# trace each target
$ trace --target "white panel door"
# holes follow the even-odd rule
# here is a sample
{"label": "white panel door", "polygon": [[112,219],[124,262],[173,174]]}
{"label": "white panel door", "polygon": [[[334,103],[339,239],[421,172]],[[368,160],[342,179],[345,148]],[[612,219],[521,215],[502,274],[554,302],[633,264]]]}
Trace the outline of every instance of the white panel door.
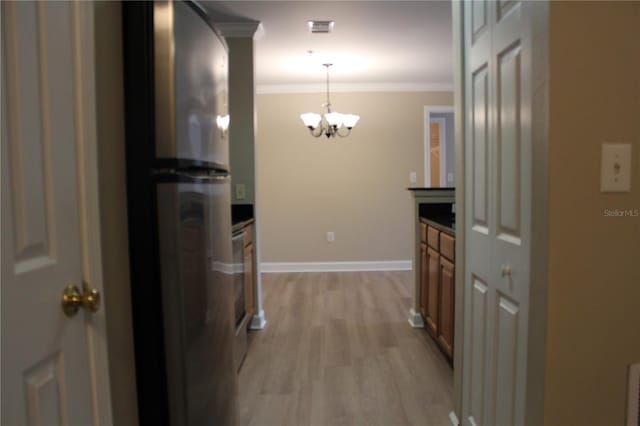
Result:
{"label": "white panel door", "polygon": [[466,133],[465,138],[467,229],[466,245],[463,370],[463,424],[468,425],[512,425],[524,423],[526,381],[530,240],[531,155],[530,8],[536,7],[535,2],[501,1],[478,1],[464,3],[465,67],[465,107]]}
{"label": "white panel door", "polygon": [[76,316],[68,318],[61,309],[62,290],[69,284],[83,287],[83,232],[81,228],[83,197],[81,185],[83,174],[78,168],[83,160],[85,121],[82,116],[89,113],[80,103],[82,89],[79,62],[82,56],[78,4],[69,2],[2,2],[2,271],[2,318],[2,425],[92,425],[98,417],[94,411],[97,398],[95,360],[96,352],[90,314],[81,309]]}

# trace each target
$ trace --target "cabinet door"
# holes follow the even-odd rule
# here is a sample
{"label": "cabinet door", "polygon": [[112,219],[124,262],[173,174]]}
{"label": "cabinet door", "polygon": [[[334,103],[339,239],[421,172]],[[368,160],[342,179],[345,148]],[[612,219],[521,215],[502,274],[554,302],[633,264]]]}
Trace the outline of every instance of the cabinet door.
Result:
{"label": "cabinet door", "polygon": [[436,338],[438,334],[438,330],[439,304],[439,261],[440,256],[438,252],[429,247],[428,246],[427,251],[427,307],[426,322],[427,330]]}
{"label": "cabinet door", "polygon": [[245,286],[245,309],[246,313],[249,317],[253,315],[254,307],[254,296],[253,292],[254,286],[254,273],[253,266],[254,250],[254,246],[252,242],[245,246],[244,250]]}
{"label": "cabinet door", "polygon": [[[428,296],[428,274],[427,251],[427,245],[423,242],[420,246],[420,310],[423,317],[426,321],[427,314]],[[425,232],[426,235],[426,229]]]}
{"label": "cabinet door", "polygon": [[451,360],[453,351],[454,317],[454,291],[455,275],[454,264],[444,257],[440,256],[439,264],[440,270],[439,316],[438,331],[438,341],[444,351]]}

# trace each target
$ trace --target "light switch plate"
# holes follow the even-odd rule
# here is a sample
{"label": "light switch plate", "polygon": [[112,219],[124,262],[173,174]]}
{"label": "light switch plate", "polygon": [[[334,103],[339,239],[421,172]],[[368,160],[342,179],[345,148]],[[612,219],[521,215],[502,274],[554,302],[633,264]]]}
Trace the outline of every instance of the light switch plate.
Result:
{"label": "light switch plate", "polygon": [[244,200],[246,197],[246,188],[245,184],[236,184],[235,186],[236,200]]}
{"label": "light switch plate", "polygon": [[631,180],[631,144],[609,143],[602,143],[601,166],[601,192],[629,192]]}
{"label": "light switch plate", "polygon": [[416,183],[417,181],[417,173],[415,172],[410,172],[410,183]]}

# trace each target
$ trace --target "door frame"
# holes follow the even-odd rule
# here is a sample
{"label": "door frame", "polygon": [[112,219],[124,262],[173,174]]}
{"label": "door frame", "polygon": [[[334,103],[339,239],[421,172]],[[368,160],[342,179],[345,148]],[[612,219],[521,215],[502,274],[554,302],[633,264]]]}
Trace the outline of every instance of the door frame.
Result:
{"label": "door frame", "polygon": [[[424,178],[425,187],[431,187],[431,181],[430,140],[430,136],[431,113],[454,113],[454,127],[457,120],[455,120],[456,112],[455,106],[428,105],[424,107],[424,155],[423,155],[425,179]],[[442,167],[446,162],[446,126],[441,125],[440,136],[440,155],[441,171],[440,173],[441,187],[446,187],[443,182],[446,184],[446,174],[443,170],[447,167]],[[440,118],[434,118],[433,121],[444,120]]]}
{"label": "door frame", "polygon": [[88,340],[90,360],[90,372],[94,425],[113,425],[108,353],[107,330],[107,319],[102,264],[98,164],[97,127],[97,102],[95,88],[95,51],[94,4],[90,2],[73,2],[72,9],[73,40],[76,53],[74,62],[75,82],[75,99],[76,117],[80,117],[76,125],[76,146],[78,154],[76,166],[78,174],[79,208],[82,272],[83,278],[91,287],[99,290],[103,296],[100,310],[86,319],[86,331]]}
{"label": "door frame", "polygon": [[[548,138],[549,118],[549,76],[548,72],[549,52],[549,1],[536,3],[537,7],[532,15],[531,30],[537,43],[533,44],[535,63],[531,63],[537,98],[532,103],[532,130],[531,223],[532,235],[530,251],[530,277],[528,346],[527,351],[527,380],[525,416],[527,425],[543,424],[544,417],[544,396],[546,357],[548,252],[549,236],[549,176],[549,143]],[[462,2],[452,2],[452,22],[454,53],[454,116],[459,118],[454,121],[455,136],[456,218],[455,278],[454,371],[453,396],[454,407],[449,416],[452,425],[459,426],[463,411],[463,367],[465,279],[465,227],[467,210],[465,206],[465,110],[465,87],[464,8]],[[532,7],[526,3],[521,6]]]}

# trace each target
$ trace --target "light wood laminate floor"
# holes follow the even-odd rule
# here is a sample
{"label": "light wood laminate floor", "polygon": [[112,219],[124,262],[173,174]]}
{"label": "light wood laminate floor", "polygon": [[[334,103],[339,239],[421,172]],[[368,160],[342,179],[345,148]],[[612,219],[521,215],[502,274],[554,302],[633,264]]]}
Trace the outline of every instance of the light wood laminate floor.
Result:
{"label": "light wood laminate floor", "polygon": [[407,321],[411,300],[411,272],[296,273],[263,275],[263,300],[268,323],[266,329],[250,333],[249,351],[239,374],[240,425],[448,425],[448,414],[452,408],[452,369],[423,329],[412,329]]}

